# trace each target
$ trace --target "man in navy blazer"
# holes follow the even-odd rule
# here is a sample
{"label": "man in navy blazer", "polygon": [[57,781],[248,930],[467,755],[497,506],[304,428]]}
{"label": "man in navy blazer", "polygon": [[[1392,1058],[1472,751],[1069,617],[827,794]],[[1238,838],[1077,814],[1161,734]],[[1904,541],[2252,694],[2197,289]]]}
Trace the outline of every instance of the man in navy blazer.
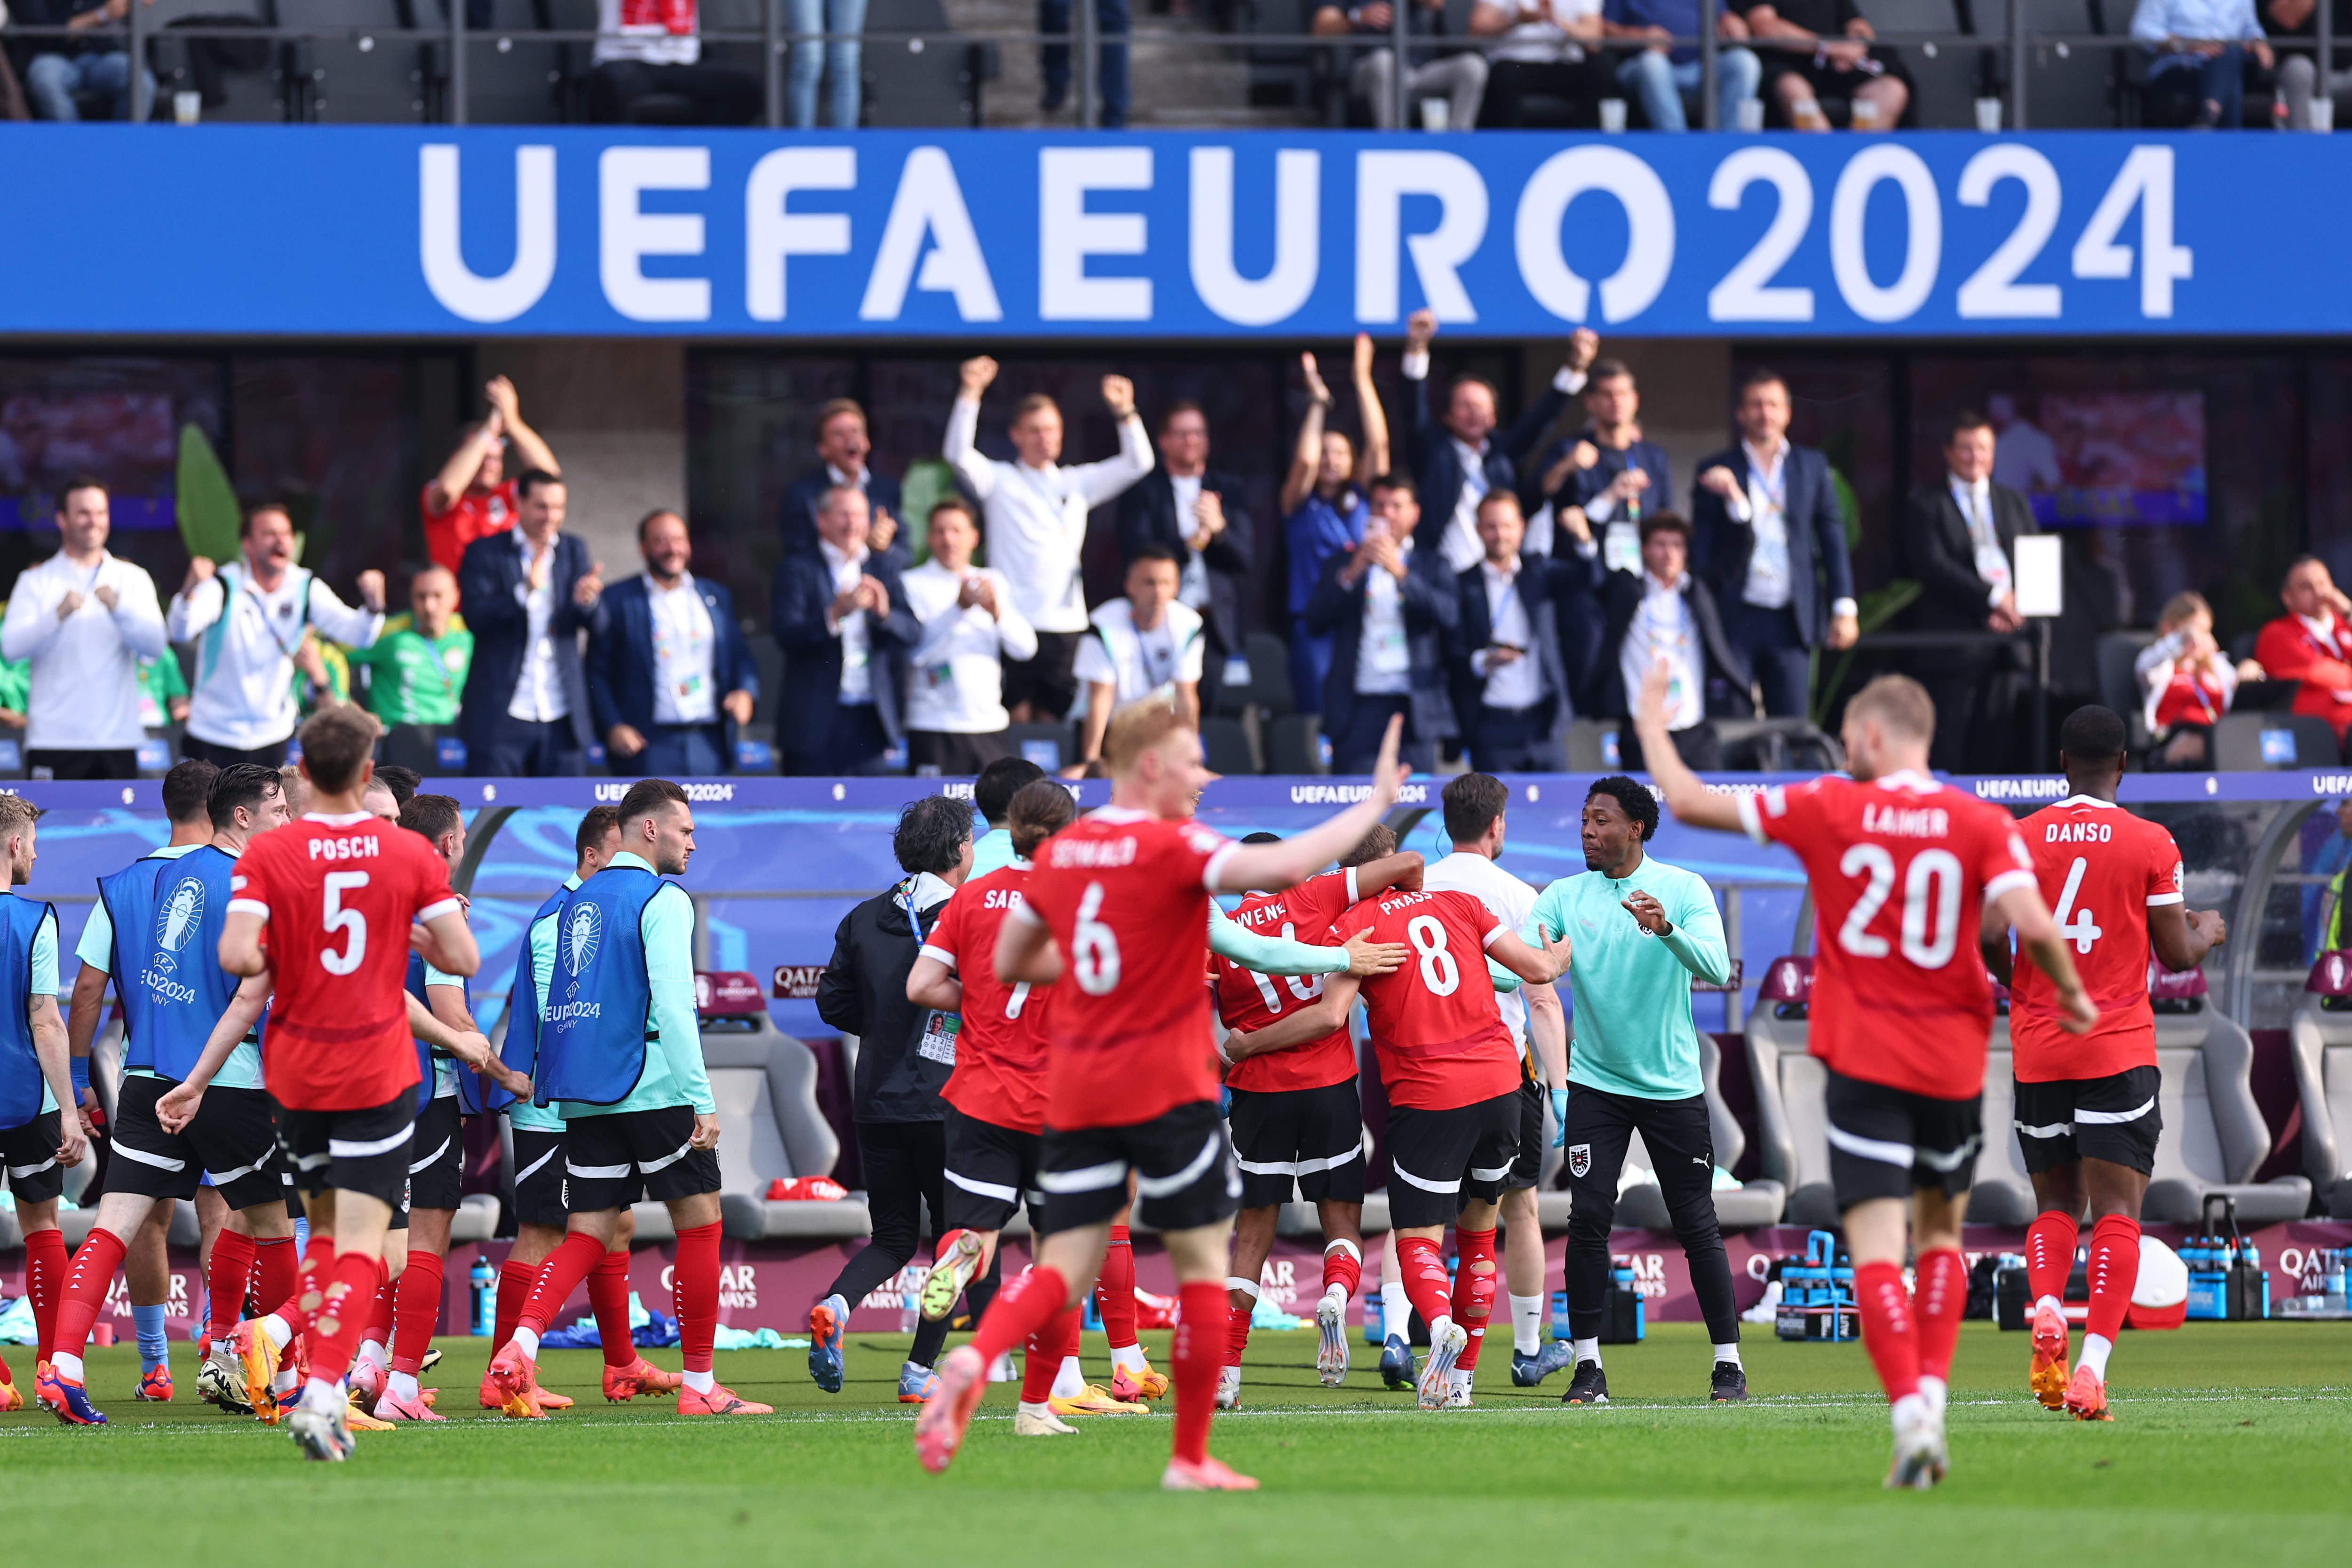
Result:
{"label": "man in navy blazer", "polygon": [[691,548],[687,524],[677,513],[664,508],[648,514],[637,527],[638,546],[647,571],[613,585],[604,595],[604,627],[589,644],[585,672],[593,717],[613,769],[656,777],[706,777],[733,768],[737,727],[751,721],[758,689],[756,672],[726,586],[690,575]]}
{"label": "man in navy blazer", "polygon": [[817,549],[787,555],[778,567],[772,596],[772,627],[786,662],[775,715],[784,773],[802,776],[852,776],[886,772],[886,753],[901,742],[899,692],[905,653],[920,639],[921,628],[909,606],[897,559],[869,548],[870,520],[864,494],[854,487],[837,485],[822,497],[816,517]]}
{"label": "man in navy blazer", "polygon": [[1180,601],[1202,613],[1209,632],[1210,672],[1204,688],[1220,683],[1224,659],[1242,652],[1248,576],[1254,569],[1254,535],[1243,480],[1208,466],[1209,435],[1204,413],[1198,403],[1181,400],[1163,413],[1160,440],[1160,463],[1119,497],[1116,510],[1122,560],[1130,564],[1144,545],[1157,545],[1174,551],[1181,564]]}
{"label": "man in navy blazer", "polygon": [[896,554],[902,568],[909,561],[908,545],[899,528],[901,489],[898,482],[873,470],[869,463],[871,447],[866,417],[861,404],[850,398],[835,398],[820,406],[816,418],[818,466],[792,482],[785,492],[782,511],[782,543],[786,554],[813,553],[819,548],[815,517],[824,492],[836,485],[851,485],[866,494],[871,517],[869,546],[878,553]]}
{"label": "man in navy blazer", "polygon": [[1581,624],[1593,615],[1592,591],[1598,564],[1571,554],[1559,559],[1523,553],[1527,526],[1517,495],[1498,489],[1480,500],[1477,527],[1486,552],[1481,561],[1457,574],[1460,618],[1453,642],[1454,706],[1474,770],[1490,773],[1559,770],[1565,759],[1558,737],[1571,713],[1572,679],[1562,655],[1562,623]]}
{"label": "man in navy blazer", "polygon": [[1373,767],[1391,716],[1406,716],[1402,758],[1418,772],[1434,769],[1437,744],[1458,734],[1448,690],[1447,645],[1460,621],[1460,596],[1454,577],[1434,548],[1415,548],[1414,530],[1422,516],[1412,481],[1400,474],[1376,477],[1370,486],[1371,516],[1358,549],[1328,560],[1304,613],[1310,632],[1336,638],[1323,699],[1322,729],[1331,745],[1334,773],[1364,773]]}
{"label": "man in navy blazer", "polygon": [[1765,712],[1769,716],[1803,716],[1809,712],[1811,650],[1849,648],[1858,634],[1853,583],[1838,497],[1824,453],[1788,443],[1790,402],[1787,386],[1776,371],[1750,370],[1740,384],[1734,419],[1743,437],[1738,446],[1701,458],[1693,495],[1692,574],[1708,585],[1721,612],[1727,643],[1761,691]]}
{"label": "man in navy blazer", "polygon": [[532,469],[516,478],[517,527],[469,543],[461,559],[458,583],[475,649],[461,698],[460,731],[468,749],[468,771],[481,777],[579,776],[584,772],[592,712],[576,634],[601,629],[601,564],[592,560],[584,540],[561,533],[567,501],[563,481]]}

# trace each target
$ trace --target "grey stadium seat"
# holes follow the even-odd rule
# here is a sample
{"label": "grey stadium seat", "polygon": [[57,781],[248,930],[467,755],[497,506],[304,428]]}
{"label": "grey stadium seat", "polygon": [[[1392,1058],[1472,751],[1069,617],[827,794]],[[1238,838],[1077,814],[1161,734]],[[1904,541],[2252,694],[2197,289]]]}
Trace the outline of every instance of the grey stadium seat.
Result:
{"label": "grey stadium seat", "polygon": [[[1787,1189],[1780,1181],[1765,1176],[1735,1188],[1713,1193],[1718,1223],[1723,1229],[1748,1229],[1778,1223],[1786,1202]],[[1719,1091],[1721,1051],[1711,1035],[1699,1034],[1703,1081],[1717,1164],[1727,1170],[1738,1164],[1745,1150],[1746,1137]],[[1671,1229],[1671,1220],[1660,1186],[1654,1182],[1634,1186],[1621,1195],[1614,1218],[1616,1225],[1657,1229]],[[1655,1169],[1643,1148],[1639,1157],[1632,1150],[1641,1145],[1637,1134],[1628,1154],[1629,1163],[1638,1157],[1645,1167]]]}
{"label": "grey stadium seat", "polygon": [[1757,1005],[1749,1016],[1745,1033],[1758,1111],[1759,1163],[1766,1176],[1789,1190],[1784,1218],[1788,1223],[1831,1228],[1839,1221],[1830,1178],[1825,1109],[1826,1067],[1806,1053],[1808,1030],[1805,1009],[1810,992],[1812,959],[1785,955],[1768,966]]}
{"label": "grey stadium seat", "polygon": [[[1942,42],[1911,43],[1899,46],[1916,87],[1913,111],[1920,129],[1974,129],[1974,100],[1980,87],[1979,49],[1948,39]],[[1952,0],[1871,0],[1860,9],[1880,33],[1935,33],[1957,36],[1960,31],[1959,15]]]}
{"label": "grey stadium seat", "polygon": [[727,1234],[739,1239],[840,1239],[864,1237],[870,1232],[870,1217],[862,1194],[835,1202],[770,1201],[763,1197],[772,1179],[829,1174],[839,1156],[839,1140],[816,1107],[816,1060],[804,1043],[780,1031],[763,1012],[750,1020],[750,1030],[724,1032],[706,1029],[701,1040],[721,1124],[722,1212]]}
{"label": "grey stadium seat", "polygon": [[1997,1017],[1989,1045],[1981,1112],[1983,1140],[1965,1214],[1966,1222],[2020,1227],[2031,1225],[2037,1209],[2031,1180],[2024,1165],[2014,1117],[2014,1069],[2009,1019]]}
{"label": "grey stadium seat", "polygon": [[2352,954],[2323,954],[2290,1023],[2289,1037],[2303,1118],[2304,1170],[2330,1216],[2340,1218],[2352,1218],[2352,1010],[2338,1010],[2352,995]]}
{"label": "grey stadium seat", "polygon": [[2250,1085],[2253,1045],[2245,1030],[2213,1007],[2209,998],[2194,996],[2177,1005],[2192,1010],[2158,1013],[2156,1027],[2160,1083],[2158,1103],[2164,1124],[2142,1217],[2160,1222],[2197,1223],[2207,1194],[2222,1194],[2233,1198],[2240,1219],[2252,1226],[2303,1218],[2309,1206],[2313,1183],[2300,1175],[2256,1184],[2252,1178],[2272,1148],[2272,1139]]}
{"label": "grey stadium seat", "polygon": [[[2213,727],[2212,752],[2215,769],[2235,771],[2280,768],[2330,768],[2339,764],[2340,753],[2333,729],[2326,720],[2315,716],[2292,713],[2251,711],[2223,714]],[[2263,736],[2283,731],[2292,737],[2292,759],[2274,762],[2264,759]]]}

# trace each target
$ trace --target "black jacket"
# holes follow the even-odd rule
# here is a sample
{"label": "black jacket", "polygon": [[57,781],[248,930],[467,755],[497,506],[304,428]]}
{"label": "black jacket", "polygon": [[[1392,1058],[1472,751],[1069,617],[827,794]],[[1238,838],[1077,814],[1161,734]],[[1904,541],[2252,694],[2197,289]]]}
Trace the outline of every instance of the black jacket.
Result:
{"label": "black jacket", "polygon": [[[1454,517],[1465,477],[1461,457],[1450,432],[1440,423],[1430,404],[1432,375],[1412,382],[1408,401],[1407,449],[1424,520],[1416,536],[1426,549],[1435,549]],[[1550,386],[1511,426],[1496,428],[1487,437],[1481,464],[1490,491],[1517,492],[1517,463],[1568,406],[1569,394]]]}
{"label": "black jacket", "polygon": [[[1571,628],[1570,643],[1581,643],[1580,627],[1593,614],[1592,580],[1594,567],[1572,555],[1559,559],[1524,555],[1514,587],[1529,619],[1534,646],[1527,652],[1539,660],[1546,685],[1541,721],[1549,725],[1559,717],[1562,699],[1572,701],[1579,672],[1572,672],[1564,660],[1562,627]],[[1453,698],[1455,713],[1466,731],[1471,730],[1483,700],[1486,679],[1472,669],[1472,656],[1487,648],[1492,633],[1483,561],[1458,573],[1459,619],[1452,643]]]}
{"label": "black jacket", "polygon": [[[891,889],[857,904],[838,924],[833,954],[820,979],[815,1002],[824,1022],[859,1040],[852,1092],[852,1115],[856,1122],[941,1122],[946,1111],[940,1094],[951,1070],[950,1064],[921,1058],[919,1050],[931,1010],[908,1002],[904,990],[921,943],[909,925],[904,899],[910,879],[903,879]],[[925,936],[948,906],[944,900],[921,913]]]}
{"label": "black jacket", "polygon": [[[814,755],[824,751],[838,708],[843,654],[840,632],[826,626],[825,611],[835,596],[831,569],[819,550],[786,556],[779,564],[772,592],[772,628],[785,662],[774,710],[779,747],[788,755]],[[880,622],[867,616],[873,696],[886,735],[895,742],[901,735],[900,684],[905,653],[920,638],[921,629],[907,600],[899,567],[893,554],[870,554],[864,569],[884,585],[892,610]]]}
{"label": "black jacket", "polygon": [[[1853,580],[1837,496],[1824,453],[1791,444],[1783,463],[1785,508],[1791,583],[1790,609],[1800,633],[1808,646],[1817,646],[1825,639],[1831,602],[1854,597]],[[1688,567],[1695,579],[1705,580],[1719,601],[1738,601],[1744,591],[1754,542],[1753,528],[1732,517],[1722,497],[1694,482],[1692,497],[1693,533]],[[1701,475],[1716,465],[1727,468],[1745,484],[1748,459],[1743,447],[1737,446],[1702,457],[1696,471]]]}
{"label": "black jacket", "polygon": [[[786,554],[818,553],[819,538],[814,521],[817,505],[834,481],[823,464],[792,482],[785,490],[781,517],[782,546]],[[890,553],[898,557],[902,567],[910,561],[909,520],[901,515],[901,488],[899,483],[875,470],[869,464],[866,471],[865,490],[871,508],[888,513],[898,525]]]}
{"label": "black jacket", "polygon": [[[1450,643],[1461,617],[1459,589],[1434,543],[1421,544],[1416,529],[1416,547],[1408,555],[1401,593],[1407,641],[1412,738],[1421,742],[1453,738],[1458,733],[1447,689]],[[1336,635],[1323,700],[1322,730],[1325,736],[1339,737],[1347,731],[1356,699],[1355,681],[1368,572],[1350,588],[1339,580],[1339,573],[1354,557],[1346,553],[1327,561],[1304,615],[1310,632]]]}
{"label": "black jacket", "polygon": [[[1202,551],[1211,597],[1203,615],[1221,655],[1242,651],[1244,582],[1254,565],[1254,530],[1245,508],[1243,481],[1211,468],[1202,476],[1202,490],[1218,495],[1227,526]],[[1156,467],[1120,496],[1118,502],[1118,528],[1122,560],[1131,559],[1139,546],[1150,541],[1175,549],[1181,559],[1190,555],[1187,537],[1192,530],[1190,518],[1179,518],[1172,482],[1162,465]]]}
{"label": "black jacket", "polygon": [[[1621,669],[1622,644],[1645,591],[1645,575],[1623,571],[1611,572],[1601,591],[1603,628],[1599,652],[1586,684],[1582,711],[1591,716],[1630,718],[1633,694],[1626,690]],[[1707,716],[1748,716],[1753,706],[1747,694],[1750,672],[1727,639],[1714,594],[1694,571],[1685,595],[1700,637],[1705,713]]]}
{"label": "black jacket", "polygon": [[[530,640],[528,610],[516,596],[523,582],[523,563],[514,530],[475,539],[462,556],[458,579],[467,622],[476,641],[462,695],[459,728],[470,747],[484,747],[504,720],[522,671]],[[558,533],[550,574],[554,597],[548,628],[556,672],[568,706],[570,727],[583,751],[591,742],[592,705],[575,633],[585,629],[593,638],[604,627],[604,602],[583,609],[573,601],[575,584],[593,566],[588,545],[574,535]]]}
{"label": "black jacket", "polygon": [[[1908,503],[1904,528],[1897,537],[1896,574],[1919,581],[1923,591],[1908,612],[1914,629],[1985,631],[1990,612],[1990,585],[1978,574],[1967,523],[1947,483],[1916,488]],[[2027,498],[2016,490],[1995,484],[1988,486],[1994,530],[2003,550],[2013,560],[2017,536],[2040,532]]]}
{"label": "black jacket", "polygon": [[[656,665],[648,579],[641,575],[612,585],[602,597],[603,629],[589,643],[585,672],[594,719],[600,736],[623,723],[650,736],[655,721],[654,674]],[[711,678],[716,699],[740,689],[760,695],[755,664],[735,614],[730,590],[719,582],[696,578],[695,585],[710,616],[713,632]],[[722,708],[716,709],[721,766],[732,769],[735,758],[735,724]]]}

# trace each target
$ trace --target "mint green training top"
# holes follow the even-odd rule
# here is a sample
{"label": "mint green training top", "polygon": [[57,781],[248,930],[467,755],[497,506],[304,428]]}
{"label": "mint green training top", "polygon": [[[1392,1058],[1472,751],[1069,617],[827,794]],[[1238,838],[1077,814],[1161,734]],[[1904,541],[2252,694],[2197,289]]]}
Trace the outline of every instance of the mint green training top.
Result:
{"label": "mint green training top", "polygon": [[[1705,1092],[1689,991],[1693,977],[1719,985],[1729,976],[1729,960],[1722,924],[1711,890],[1701,876],[1646,855],[1630,877],[1614,882],[1597,871],[1554,881],[1541,893],[1521,936],[1534,944],[1538,925],[1572,943],[1570,1084],[1643,1099],[1685,1099]],[[1636,890],[1655,897],[1670,923],[1669,936],[1654,938],[1622,904]]]}
{"label": "mint green training top", "polygon": [[[644,908],[643,933],[655,1040],[646,1040],[644,1068],[633,1091],[616,1104],[602,1105],[565,1101],[553,1106],[567,1122],[588,1116],[688,1105],[698,1114],[716,1114],[715,1098],[702,1056],[697,1014],[692,946],[695,913],[688,894],[675,883],[666,883]],[[607,863],[653,871],[649,862],[625,850]]]}

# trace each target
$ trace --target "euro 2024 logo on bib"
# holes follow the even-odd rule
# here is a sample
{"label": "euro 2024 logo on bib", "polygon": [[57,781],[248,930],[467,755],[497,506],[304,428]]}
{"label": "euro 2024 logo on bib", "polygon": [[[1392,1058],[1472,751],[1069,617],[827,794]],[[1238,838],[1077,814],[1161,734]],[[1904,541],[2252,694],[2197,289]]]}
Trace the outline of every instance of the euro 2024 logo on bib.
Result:
{"label": "euro 2024 logo on bib", "polygon": [[567,994],[576,994],[581,973],[593,961],[601,943],[602,911],[594,904],[583,902],[573,906],[568,918],[563,935],[563,961],[572,981]]}
{"label": "euro 2024 logo on bib", "polygon": [[173,956],[185,948],[202,925],[206,904],[206,893],[203,882],[192,876],[182,879],[158,908],[154,936],[157,950],[154,961],[155,969],[167,976],[176,971],[176,960]]}

